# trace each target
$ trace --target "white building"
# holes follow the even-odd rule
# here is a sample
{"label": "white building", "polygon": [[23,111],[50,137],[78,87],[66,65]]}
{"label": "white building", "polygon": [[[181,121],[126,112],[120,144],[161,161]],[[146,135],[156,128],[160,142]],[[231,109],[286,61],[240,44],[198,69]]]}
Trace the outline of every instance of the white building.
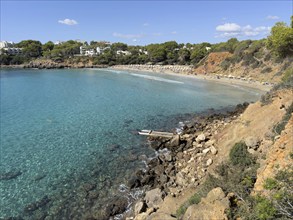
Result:
{"label": "white building", "polygon": [[87,47],[83,46],[80,46],[80,55],[88,56],[92,56],[101,54],[103,51],[102,49],[98,47],[95,49],[91,49]]}
{"label": "white building", "polygon": [[85,54],[83,55],[87,56],[91,56],[96,55],[96,54],[94,49],[87,49],[89,50],[85,50]]}
{"label": "white building", "polygon": [[0,49],[5,48],[10,48],[14,46],[14,42],[10,41],[11,42],[5,41],[0,41]]}
{"label": "white building", "polygon": [[[17,48],[11,47],[13,48],[2,48],[7,54],[12,55],[17,55],[22,54],[22,48]],[[1,51],[0,53],[2,53]]]}
{"label": "white building", "polygon": [[14,47],[14,42],[10,41],[11,42],[5,41],[0,41],[0,53],[1,55],[4,50],[5,52],[6,53],[10,55],[18,55],[22,53],[22,48],[18,48]]}
{"label": "white building", "polygon": [[59,45],[65,42],[63,41],[57,41],[53,43],[55,44],[53,45]]}
{"label": "white building", "polygon": [[131,52],[127,51],[119,50],[117,50],[116,54],[119,55],[131,55]]}
{"label": "white building", "polygon": [[106,50],[111,48],[109,46],[102,48],[104,47],[99,47],[99,45],[96,49],[96,54],[99,55],[101,54]]}
{"label": "white building", "polygon": [[140,49],[139,48],[139,52],[142,53],[146,54],[147,56],[148,52],[148,51]]}

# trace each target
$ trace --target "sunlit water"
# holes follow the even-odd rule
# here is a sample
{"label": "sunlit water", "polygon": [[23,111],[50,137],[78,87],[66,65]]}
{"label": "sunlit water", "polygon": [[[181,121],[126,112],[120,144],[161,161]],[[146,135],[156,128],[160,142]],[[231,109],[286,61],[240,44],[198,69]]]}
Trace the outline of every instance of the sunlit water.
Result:
{"label": "sunlit water", "polygon": [[[81,69],[75,70],[1,70],[1,154],[0,175],[9,172],[21,172],[20,176],[7,180],[0,180],[1,206],[1,217],[21,215],[24,208],[30,203],[38,200],[47,195],[54,198],[62,191],[72,190],[88,179],[98,182],[102,179],[103,184],[97,188],[101,191],[100,196],[107,196],[110,191],[121,183],[125,183],[129,173],[136,168],[144,165],[136,157],[143,154],[151,155],[153,151],[143,144],[145,139],[134,134],[137,129],[170,129],[177,125],[176,116],[181,114],[201,112],[210,108],[218,109],[247,101],[256,101],[262,93],[257,90],[220,84],[188,78],[161,74],[139,73],[101,69]],[[104,179],[108,179],[107,185]]]}

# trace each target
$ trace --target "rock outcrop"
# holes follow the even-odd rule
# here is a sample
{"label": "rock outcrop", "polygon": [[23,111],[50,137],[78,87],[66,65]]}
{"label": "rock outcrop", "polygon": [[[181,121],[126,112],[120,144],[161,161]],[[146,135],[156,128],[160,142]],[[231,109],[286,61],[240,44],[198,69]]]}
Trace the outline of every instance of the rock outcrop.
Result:
{"label": "rock outcrop", "polygon": [[227,220],[228,218],[226,214],[227,209],[229,209],[230,205],[229,199],[226,197],[222,189],[220,188],[215,188],[209,192],[206,198],[203,198],[199,204],[191,205],[187,210],[183,218],[185,220],[199,219],[204,220]]}

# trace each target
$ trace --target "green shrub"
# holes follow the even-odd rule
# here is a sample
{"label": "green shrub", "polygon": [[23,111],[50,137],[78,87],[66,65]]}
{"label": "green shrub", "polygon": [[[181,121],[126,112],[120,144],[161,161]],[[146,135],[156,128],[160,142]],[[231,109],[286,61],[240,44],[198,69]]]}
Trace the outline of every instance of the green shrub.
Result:
{"label": "green shrub", "polygon": [[239,43],[235,49],[234,54],[238,56],[241,56],[244,52],[250,45],[252,42],[251,40],[246,40],[239,42]]}
{"label": "green shrub", "polygon": [[269,53],[265,55],[264,60],[265,61],[269,61],[271,58],[271,54]]}
{"label": "green shrub", "polygon": [[293,102],[288,108],[286,111],[286,113],[282,119],[282,121],[278,123],[278,124],[274,126],[273,130],[274,130],[276,134],[280,135],[281,133],[284,129],[290,118],[292,113],[293,113]]}
{"label": "green shrub", "polygon": [[251,67],[254,69],[260,66],[261,64],[261,63],[255,60],[256,61],[251,63]]}
{"label": "green shrub", "polygon": [[226,59],[223,61],[222,62],[220,65],[223,69],[224,70],[226,70],[230,67],[231,63],[229,59]]}
{"label": "green shrub", "polygon": [[276,214],[276,210],[273,205],[272,201],[264,197],[260,197],[260,196],[256,198],[256,202],[257,202],[255,207],[255,211],[258,219],[263,220],[272,219],[274,218]]}
{"label": "green shrub", "polygon": [[229,157],[230,160],[233,165],[239,165],[243,167],[244,165],[244,167],[252,165],[254,162],[255,164],[255,160],[251,154],[247,151],[247,147],[245,143],[243,142],[239,142],[234,145],[230,152]]}
{"label": "green shrub", "polygon": [[282,79],[283,83],[284,82],[290,81],[288,80],[293,77],[293,67],[289,68],[284,72]]}
{"label": "green shrub", "polygon": [[265,181],[264,186],[265,189],[269,190],[276,189],[278,185],[276,180],[271,178],[267,178]]}
{"label": "green shrub", "polygon": [[177,218],[182,217],[186,211],[188,207],[194,204],[197,204],[202,200],[200,199],[208,193],[203,193],[203,190],[202,192],[199,188],[199,190],[201,193],[196,193],[187,200],[189,201],[186,201],[183,205],[182,204],[176,212],[176,214]]}
{"label": "green shrub", "polygon": [[266,68],[262,69],[261,73],[268,73],[272,71],[272,68],[270,67],[264,67]]}

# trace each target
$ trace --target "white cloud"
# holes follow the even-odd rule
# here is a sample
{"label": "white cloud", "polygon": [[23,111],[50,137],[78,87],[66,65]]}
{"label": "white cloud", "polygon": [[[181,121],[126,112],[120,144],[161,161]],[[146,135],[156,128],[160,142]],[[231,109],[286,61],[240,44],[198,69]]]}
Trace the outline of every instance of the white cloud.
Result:
{"label": "white cloud", "polygon": [[175,35],[176,33],[177,35],[177,31],[172,31],[171,34]]}
{"label": "white cloud", "polygon": [[216,28],[217,31],[224,32],[233,32],[238,31],[242,28],[237,24],[235,23],[226,23],[223,25],[218,25]]}
{"label": "white cloud", "polygon": [[115,37],[127,39],[132,39],[141,38],[145,36],[144,34],[126,34],[116,33],[117,32],[113,33],[114,38]]}
{"label": "white cloud", "polygon": [[57,21],[59,22],[59,23],[67,25],[77,25],[78,23],[78,22],[72,19],[67,19],[69,18],[62,20]]}
{"label": "white cloud", "polygon": [[280,18],[278,16],[270,15],[269,14],[266,18],[266,19],[271,20],[277,20]]}
{"label": "white cloud", "polygon": [[142,25],[145,26],[145,27],[150,25],[149,24],[149,22],[148,24],[147,22]]}
{"label": "white cloud", "polygon": [[222,38],[241,37],[251,37],[259,35],[266,35],[270,32],[271,28],[271,27],[260,26],[255,28],[250,25],[242,26],[242,27],[239,25],[235,23],[225,23],[227,24],[217,26],[216,29],[217,33],[215,37],[218,38]]}

